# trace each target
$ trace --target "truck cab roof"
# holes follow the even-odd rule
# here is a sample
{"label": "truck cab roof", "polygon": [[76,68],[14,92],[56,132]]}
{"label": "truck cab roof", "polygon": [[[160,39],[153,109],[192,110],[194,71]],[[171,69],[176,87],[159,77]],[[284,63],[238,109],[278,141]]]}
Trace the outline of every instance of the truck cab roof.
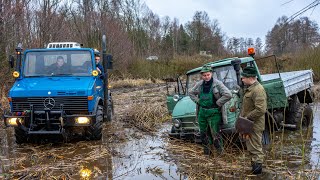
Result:
{"label": "truck cab roof", "polygon": [[68,47],[70,48],[45,48],[31,49],[27,49],[26,48],[25,53],[32,52],[45,52],[60,51],[89,51],[87,50],[92,51],[93,54],[94,52],[95,51],[91,48],[72,48]]}
{"label": "truck cab roof", "polygon": [[[204,65],[210,65],[212,67],[218,67],[228,65],[230,65],[232,60],[239,59],[240,59],[242,64],[243,63],[254,61],[255,60],[251,57],[244,57],[242,58],[235,57],[231,58],[228,58],[219,60],[212,62],[210,62]],[[203,68],[201,67],[200,67],[190,70],[186,73],[187,75],[190,74],[196,73],[201,72],[199,71]]]}

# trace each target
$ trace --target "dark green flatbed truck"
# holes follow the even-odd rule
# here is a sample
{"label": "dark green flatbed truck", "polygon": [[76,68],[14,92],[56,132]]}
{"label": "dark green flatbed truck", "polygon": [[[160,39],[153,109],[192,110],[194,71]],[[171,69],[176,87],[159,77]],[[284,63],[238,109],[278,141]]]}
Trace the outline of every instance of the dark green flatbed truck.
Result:
{"label": "dark green flatbed truck", "polygon": [[[221,132],[227,135],[236,134],[235,126],[235,122],[240,113],[242,98],[243,87],[240,77],[240,73],[245,66],[252,66],[256,68],[258,72],[257,80],[262,84],[266,91],[268,99],[268,110],[266,114],[266,127],[267,131],[272,132],[284,127],[296,130],[311,124],[313,112],[309,104],[313,102],[313,97],[311,90],[313,83],[312,71],[308,70],[269,74],[261,75],[256,62],[253,56],[239,58],[229,58],[216,61],[206,64],[211,66],[213,71],[213,76],[223,82],[232,92],[232,98],[222,107],[222,120],[220,126]],[[199,137],[199,129],[196,114],[196,104],[190,98],[188,92],[200,78],[199,73],[202,67],[199,67],[186,72],[187,79],[184,85],[178,77],[177,83],[176,94],[167,95],[167,107],[172,116],[172,126],[170,134],[168,135],[181,138],[190,137]]]}

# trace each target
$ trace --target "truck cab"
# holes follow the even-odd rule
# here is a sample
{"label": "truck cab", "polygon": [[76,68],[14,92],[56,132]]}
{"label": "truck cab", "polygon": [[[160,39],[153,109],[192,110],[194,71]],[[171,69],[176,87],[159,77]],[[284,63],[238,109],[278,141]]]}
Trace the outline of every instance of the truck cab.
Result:
{"label": "truck cab", "polygon": [[[34,135],[61,135],[69,140],[73,135],[80,134],[91,140],[97,140],[102,138],[102,123],[110,118],[112,111],[113,104],[111,93],[106,84],[106,78],[100,78],[104,76],[97,71],[94,54],[94,49],[80,47],[79,43],[63,42],[59,43],[50,43],[45,49],[30,49],[23,52],[21,48],[17,48],[16,66],[13,75],[16,79],[8,94],[8,98],[10,105],[10,112],[4,115],[4,122],[7,127],[14,127],[16,140],[18,144],[30,141]],[[14,61],[11,57],[10,64],[13,65]],[[109,58],[102,58],[107,61]]]}

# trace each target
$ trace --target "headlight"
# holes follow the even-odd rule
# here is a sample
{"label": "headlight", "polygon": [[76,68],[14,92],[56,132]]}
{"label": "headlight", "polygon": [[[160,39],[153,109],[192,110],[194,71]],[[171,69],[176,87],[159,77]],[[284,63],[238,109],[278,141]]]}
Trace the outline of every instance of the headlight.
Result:
{"label": "headlight", "polygon": [[173,98],[174,101],[178,101],[180,97],[178,96],[180,95],[174,95]]}
{"label": "headlight", "polygon": [[76,122],[75,120],[76,124],[90,124],[90,119],[87,117],[80,117],[76,118]]}
{"label": "headlight", "polygon": [[173,124],[176,128],[180,128],[181,124],[181,121],[179,119],[175,119],[173,120]]}
{"label": "headlight", "polygon": [[12,118],[8,118],[7,121],[7,125],[10,126],[18,126],[17,120],[18,121],[21,123],[22,123],[22,119],[21,118],[17,118],[16,117]]}

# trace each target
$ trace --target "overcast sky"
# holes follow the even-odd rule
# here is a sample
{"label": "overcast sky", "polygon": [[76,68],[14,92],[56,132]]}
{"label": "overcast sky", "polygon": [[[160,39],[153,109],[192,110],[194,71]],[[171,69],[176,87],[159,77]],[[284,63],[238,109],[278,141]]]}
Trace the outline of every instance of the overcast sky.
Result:
{"label": "overcast sky", "polygon": [[[221,30],[229,37],[234,37],[255,38],[259,37],[264,40],[267,33],[275,24],[278,18],[284,15],[289,17],[298,11],[314,1],[315,0],[144,0],[146,4],[154,13],[158,14],[161,18],[168,15],[173,21],[173,18],[178,18],[181,25],[189,21],[191,21],[193,16],[196,11],[206,11],[211,19],[217,19],[220,25]],[[312,9],[303,14],[302,16],[308,16],[311,20],[315,20],[320,25],[320,5],[313,9]]]}

